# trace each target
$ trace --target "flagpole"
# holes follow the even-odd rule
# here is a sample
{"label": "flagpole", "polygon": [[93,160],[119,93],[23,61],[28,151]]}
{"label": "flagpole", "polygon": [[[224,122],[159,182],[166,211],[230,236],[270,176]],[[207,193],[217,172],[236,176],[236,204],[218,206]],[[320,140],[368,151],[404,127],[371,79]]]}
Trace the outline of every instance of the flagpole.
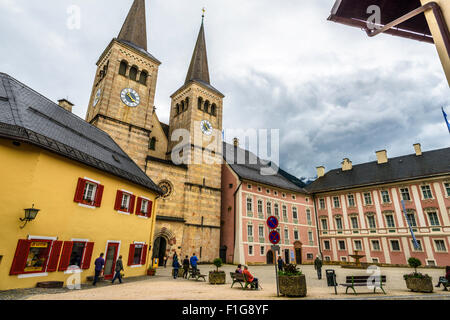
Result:
{"label": "flagpole", "polygon": [[445,120],[447,125],[448,131],[449,129],[449,135],[450,133],[450,125],[447,114],[446,113],[444,110],[444,107],[441,108],[441,109]]}
{"label": "flagpole", "polygon": [[402,207],[406,221],[408,224],[413,240],[413,244],[416,250],[420,248],[420,247],[415,236],[413,229],[407,215],[407,213],[404,200],[401,200]]}

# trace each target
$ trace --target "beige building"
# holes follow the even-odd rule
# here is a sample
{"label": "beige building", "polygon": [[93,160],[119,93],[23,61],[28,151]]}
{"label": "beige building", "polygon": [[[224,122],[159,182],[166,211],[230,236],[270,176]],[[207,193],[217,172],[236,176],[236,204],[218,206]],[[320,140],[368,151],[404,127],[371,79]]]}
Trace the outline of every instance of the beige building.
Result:
{"label": "beige building", "polygon": [[[185,82],[171,97],[170,123],[166,124],[159,121],[154,104],[156,85],[160,62],[147,51],[145,0],[135,0],[118,37],[113,39],[98,60],[96,73],[86,118],[88,122],[107,132],[136,163],[165,191],[165,195],[158,200],[155,236],[153,240],[153,256],[161,259],[166,255],[172,256],[175,251],[180,255],[189,255],[196,253],[201,262],[209,262],[219,256],[220,233],[221,179],[221,165],[204,163],[191,164],[193,159],[206,153],[211,161],[216,157],[216,151],[208,152],[210,143],[218,137],[211,132],[222,132],[223,95],[210,84],[203,19]],[[170,138],[177,129],[185,129],[189,136],[180,143],[178,137],[172,142]],[[179,164],[172,161],[171,153],[174,149],[184,159],[184,163]]]}

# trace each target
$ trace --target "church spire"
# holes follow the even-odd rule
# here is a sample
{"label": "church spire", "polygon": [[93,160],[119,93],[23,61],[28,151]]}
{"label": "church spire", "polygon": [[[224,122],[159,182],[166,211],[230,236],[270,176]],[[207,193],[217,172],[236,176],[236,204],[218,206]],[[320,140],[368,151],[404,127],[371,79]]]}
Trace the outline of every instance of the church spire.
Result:
{"label": "church spire", "polygon": [[190,81],[195,80],[199,80],[208,84],[210,84],[209,70],[207,57],[205,36],[203,18],[204,20],[204,13],[202,16],[202,21],[201,26],[197,40],[188,72],[185,83],[186,85]]}
{"label": "church spire", "polygon": [[133,4],[128,14],[120,32],[118,36],[118,40],[123,40],[131,43],[147,51],[147,44],[146,23],[145,0],[134,0]]}

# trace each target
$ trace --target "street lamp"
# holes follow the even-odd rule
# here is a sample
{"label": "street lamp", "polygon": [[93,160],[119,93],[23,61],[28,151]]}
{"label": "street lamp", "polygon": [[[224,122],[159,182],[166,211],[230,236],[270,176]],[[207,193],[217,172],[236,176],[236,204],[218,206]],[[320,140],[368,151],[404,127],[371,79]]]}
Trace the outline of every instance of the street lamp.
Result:
{"label": "street lamp", "polygon": [[33,203],[32,208],[24,209],[25,213],[25,217],[24,218],[20,218],[19,217],[20,221],[25,221],[25,224],[19,228],[23,229],[25,226],[29,221],[33,221],[36,217],[40,210],[41,209],[35,209]]}

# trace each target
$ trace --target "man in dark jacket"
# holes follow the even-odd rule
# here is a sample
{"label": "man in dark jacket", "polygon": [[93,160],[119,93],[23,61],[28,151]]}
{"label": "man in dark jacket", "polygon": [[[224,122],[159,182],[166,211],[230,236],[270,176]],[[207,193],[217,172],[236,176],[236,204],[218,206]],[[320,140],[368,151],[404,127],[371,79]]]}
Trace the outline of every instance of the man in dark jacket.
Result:
{"label": "man in dark jacket", "polygon": [[95,274],[93,283],[94,287],[98,281],[98,279],[104,267],[105,262],[103,258],[104,254],[105,253],[101,253],[99,257],[95,260]]}
{"label": "man in dark jacket", "polygon": [[183,278],[188,278],[189,266],[190,265],[189,258],[187,255],[183,261],[183,268],[184,272],[183,274]]}
{"label": "man in dark jacket", "polygon": [[174,270],[173,271],[173,275],[174,279],[177,279],[178,275],[178,273],[180,266],[178,259],[175,259],[173,262],[173,266]]}
{"label": "man in dark jacket", "polygon": [[322,277],[322,264],[323,266],[322,260],[318,257],[320,256],[317,256],[314,262],[314,266],[317,272],[318,278],[320,281]]}
{"label": "man in dark jacket", "polygon": [[282,258],[280,257],[282,256],[279,256],[277,262],[278,266],[278,270],[281,271],[283,271],[284,262]]}
{"label": "man in dark jacket", "polygon": [[122,256],[119,256],[119,257],[116,263],[115,270],[115,274],[112,280],[112,283],[114,283],[116,279],[119,279],[119,283],[122,283],[121,271],[125,269],[123,267]]}

